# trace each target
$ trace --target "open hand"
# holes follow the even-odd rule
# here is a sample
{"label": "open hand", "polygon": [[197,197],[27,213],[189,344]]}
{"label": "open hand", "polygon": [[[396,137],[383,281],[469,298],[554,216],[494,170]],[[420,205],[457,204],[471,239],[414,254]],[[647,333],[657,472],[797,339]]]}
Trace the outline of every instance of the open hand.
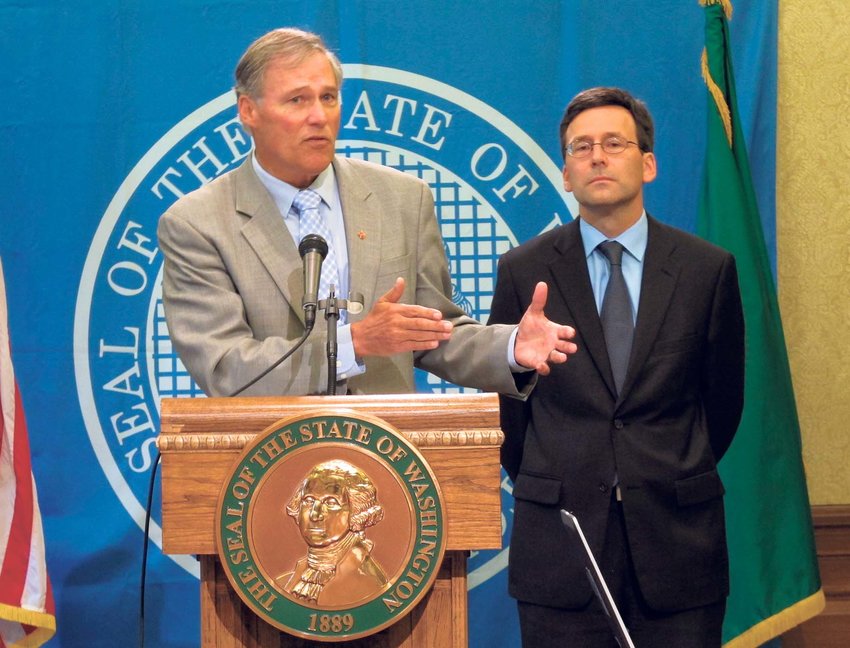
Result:
{"label": "open hand", "polygon": [[577,346],[570,341],[575,335],[575,331],[572,327],[555,323],[546,318],[544,309],[548,296],[548,286],[544,281],[536,284],[531,303],[520,321],[514,349],[516,362],[525,367],[536,370],[540,375],[548,375],[551,369],[550,364],[560,364],[566,362],[569,355],[577,352]]}

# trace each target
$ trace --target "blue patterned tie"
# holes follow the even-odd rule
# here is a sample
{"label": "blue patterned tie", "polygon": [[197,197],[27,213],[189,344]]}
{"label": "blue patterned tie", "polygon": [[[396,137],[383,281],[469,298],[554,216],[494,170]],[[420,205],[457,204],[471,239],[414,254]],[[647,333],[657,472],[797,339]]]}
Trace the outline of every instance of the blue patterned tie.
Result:
{"label": "blue patterned tie", "polygon": [[335,257],[332,236],[329,228],[319,209],[321,198],[317,192],[309,189],[300,190],[293,201],[292,208],[299,217],[299,235],[301,240],[309,234],[316,234],[324,238],[328,245],[328,252],[322,266],[319,290],[319,298],[324,299],[328,297],[331,284],[335,284],[337,293],[339,285],[338,274],[338,269]]}
{"label": "blue patterned tie", "polygon": [[598,248],[610,263],[610,275],[603,299],[600,314],[610,362],[618,396],[622,388],[628,367],[634,332],[634,324],[631,301],[621,265],[624,248],[618,241],[606,241],[599,244]]}

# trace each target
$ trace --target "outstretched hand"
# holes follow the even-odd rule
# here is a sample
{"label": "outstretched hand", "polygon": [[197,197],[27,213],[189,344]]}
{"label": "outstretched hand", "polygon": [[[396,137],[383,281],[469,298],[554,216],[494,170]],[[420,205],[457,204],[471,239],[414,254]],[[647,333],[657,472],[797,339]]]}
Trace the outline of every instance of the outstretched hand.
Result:
{"label": "outstretched hand", "polygon": [[355,355],[359,357],[374,356],[388,356],[403,352],[436,349],[440,342],[450,339],[453,324],[443,319],[442,313],[438,310],[421,306],[398,303],[404,292],[405,282],[403,278],[399,277],[392,288],[377,301],[363,320],[351,324],[351,332]]}
{"label": "outstretched hand", "polygon": [[544,310],[548,296],[548,285],[544,282],[538,282],[535,287],[531,302],[519,324],[514,350],[515,360],[522,366],[535,370],[541,375],[549,375],[552,364],[560,364],[566,362],[569,355],[577,352],[577,346],[570,341],[575,335],[575,331],[572,327],[555,323],[546,318]]}

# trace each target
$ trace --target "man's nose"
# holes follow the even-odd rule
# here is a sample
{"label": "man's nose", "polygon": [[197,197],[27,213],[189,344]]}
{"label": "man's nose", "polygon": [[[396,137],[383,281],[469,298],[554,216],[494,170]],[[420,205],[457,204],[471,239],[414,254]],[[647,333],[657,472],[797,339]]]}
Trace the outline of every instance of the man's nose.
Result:
{"label": "man's nose", "polygon": [[313,503],[311,507],[310,514],[311,520],[321,520],[323,517],[322,502],[318,500]]}
{"label": "man's nose", "polygon": [[321,101],[317,100],[311,104],[308,114],[308,122],[312,124],[321,125],[325,124],[328,120],[327,110]]}
{"label": "man's nose", "polygon": [[607,163],[607,155],[603,149],[602,145],[596,142],[591,149],[591,160],[593,164]]}

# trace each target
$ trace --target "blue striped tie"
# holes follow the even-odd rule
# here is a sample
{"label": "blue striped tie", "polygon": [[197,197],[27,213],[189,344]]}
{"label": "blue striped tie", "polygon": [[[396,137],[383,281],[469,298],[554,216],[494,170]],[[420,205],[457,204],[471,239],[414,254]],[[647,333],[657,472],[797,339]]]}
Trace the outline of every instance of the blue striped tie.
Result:
{"label": "blue striped tie", "polygon": [[323,262],[322,267],[319,290],[319,299],[324,299],[328,297],[331,284],[339,287],[338,269],[335,257],[332,236],[329,228],[319,209],[321,198],[318,193],[310,189],[300,190],[293,201],[292,208],[299,217],[299,234],[301,239],[310,234],[316,234],[324,238],[328,245],[328,252]]}

